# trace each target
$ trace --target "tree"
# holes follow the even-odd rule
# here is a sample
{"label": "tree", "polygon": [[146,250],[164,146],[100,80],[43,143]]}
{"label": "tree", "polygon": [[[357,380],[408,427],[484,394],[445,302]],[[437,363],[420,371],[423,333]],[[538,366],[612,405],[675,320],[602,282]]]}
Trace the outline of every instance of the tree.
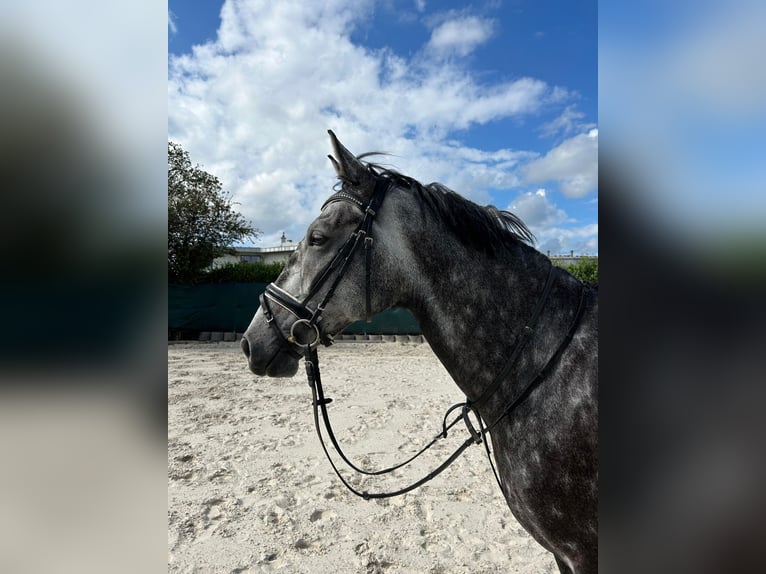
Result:
{"label": "tree", "polygon": [[233,252],[232,244],[250,237],[256,237],[259,232],[235,210],[229,193],[224,191],[218,178],[191,164],[188,153],[178,144],[168,141],[168,271],[170,283],[194,283],[216,257]]}

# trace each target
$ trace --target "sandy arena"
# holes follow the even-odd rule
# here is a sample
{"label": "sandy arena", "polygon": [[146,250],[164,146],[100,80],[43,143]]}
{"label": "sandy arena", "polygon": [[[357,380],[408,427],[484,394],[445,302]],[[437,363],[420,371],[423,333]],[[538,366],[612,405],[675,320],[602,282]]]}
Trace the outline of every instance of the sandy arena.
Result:
{"label": "sandy arena", "polygon": [[[482,446],[471,447],[452,466],[428,484],[404,496],[368,502],[346,491],[325,459],[314,430],[310,394],[302,364],[296,376],[289,379],[260,378],[250,373],[237,343],[169,343],[168,450],[168,571],[182,573],[249,573],[272,572],[317,574],[396,573],[411,574],[558,573],[553,559],[516,522],[501,496]],[[464,399],[427,344],[342,342],[319,352],[326,395],[335,400],[328,408],[338,439],[351,459],[363,466],[381,468],[408,457],[437,433],[447,407]],[[420,478],[447,457],[468,436],[462,425],[409,467],[395,472],[392,478],[360,478],[338,464],[353,485],[372,491],[399,489]]]}

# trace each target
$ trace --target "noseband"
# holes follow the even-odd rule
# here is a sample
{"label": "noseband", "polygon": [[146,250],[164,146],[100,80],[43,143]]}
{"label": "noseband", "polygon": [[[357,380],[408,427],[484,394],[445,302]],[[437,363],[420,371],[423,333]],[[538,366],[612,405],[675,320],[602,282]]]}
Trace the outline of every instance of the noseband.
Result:
{"label": "noseband", "polygon": [[[333,296],[337,287],[345,274],[358,248],[363,244],[365,253],[365,306],[366,320],[369,321],[371,316],[371,251],[373,244],[371,229],[375,217],[381,206],[391,182],[378,176],[371,199],[366,206],[354,196],[341,190],[330,197],[322,206],[322,210],[329,204],[340,201],[352,203],[363,211],[364,217],[356,229],[340,248],[335,256],[325,267],[314,282],[309,292],[302,301],[271,282],[260,297],[260,304],[267,322],[277,333],[283,349],[296,358],[301,358],[306,347],[315,348],[320,342],[326,346],[332,345],[333,337],[330,333],[323,333],[319,325],[326,306]],[[296,319],[290,329],[290,334],[287,338],[276,322],[269,301],[278,305],[293,315]],[[321,302],[313,309],[307,304],[330,279],[337,269],[335,276]],[[313,339],[301,340],[299,330],[307,330],[310,337],[313,333]]]}

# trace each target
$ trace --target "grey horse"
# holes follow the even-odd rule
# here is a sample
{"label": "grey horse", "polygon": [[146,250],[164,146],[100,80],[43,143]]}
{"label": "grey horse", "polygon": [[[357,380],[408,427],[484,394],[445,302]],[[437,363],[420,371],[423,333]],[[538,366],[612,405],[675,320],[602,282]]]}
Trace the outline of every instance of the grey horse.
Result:
{"label": "grey horse", "polygon": [[[431,348],[465,396],[491,442],[502,491],[515,518],[537,541],[553,554],[561,573],[588,574],[598,570],[598,324],[598,289],[553,266],[549,259],[531,246],[533,236],[517,216],[491,206],[481,207],[437,183],[422,185],[414,179],[352,155],[330,131],[334,156],[330,156],[340,183],[271,288],[271,295],[256,313],[240,343],[254,374],[282,377],[295,375],[299,366],[301,336],[327,343],[350,323],[392,307],[406,308],[416,317]],[[364,243],[364,252],[351,250],[342,264],[336,264],[351,236]]]}

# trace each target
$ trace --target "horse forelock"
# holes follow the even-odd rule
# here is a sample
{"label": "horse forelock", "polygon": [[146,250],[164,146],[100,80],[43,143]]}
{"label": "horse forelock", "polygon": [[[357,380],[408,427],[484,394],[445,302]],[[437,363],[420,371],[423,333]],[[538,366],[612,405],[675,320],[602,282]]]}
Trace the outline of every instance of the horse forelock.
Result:
{"label": "horse forelock", "polygon": [[[437,216],[454,235],[463,243],[484,252],[494,252],[499,248],[508,249],[520,243],[533,244],[535,239],[533,234],[519,217],[511,212],[499,209],[492,205],[481,206],[462,196],[446,186],[437,182],[423,184],[411,177],[376,163],[364,162],[371,174],[376,178],[385,178],[398,188],[413,194],[421,206]],[[381,155],[377,152],[359,155],[358,159],[370,155]]]}

